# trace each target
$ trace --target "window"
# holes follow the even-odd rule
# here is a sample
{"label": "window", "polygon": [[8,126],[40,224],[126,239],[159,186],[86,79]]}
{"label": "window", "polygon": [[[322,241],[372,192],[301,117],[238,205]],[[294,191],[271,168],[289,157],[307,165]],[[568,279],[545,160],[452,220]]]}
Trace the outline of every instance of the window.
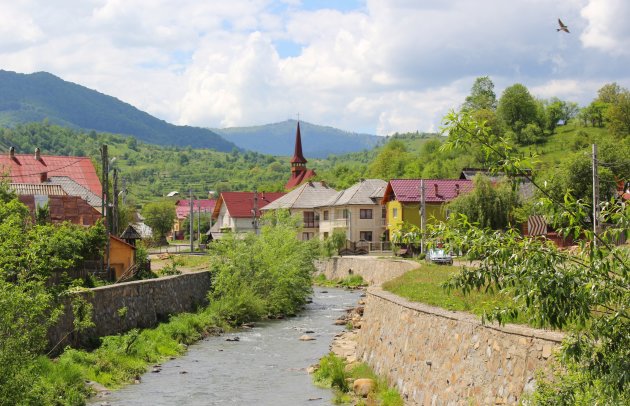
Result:
{"label": "window", "polygon": [[371,219],[373,218],[372,213],[372,209],[360,209],[360,219]]}
{"label": "window", "polygon": [[302,240],[306,241],[312,239],[314,233],[310,232],[303,232],[302,235]]}
{"label": "window", "polygon": [[329,233],[328,232],[324,232],[323,235],[324,239],[327,239],[329,237]]}
{"label": "window", "polygon": [[316,221],[316,217],[314,212],[312,211],[307,211],[303,212],[303,217],[304,227],[307,228],[317,228],[318,226],[318,221]]}
{"label": "window", "polygon": [[329,221],[329,211],[325,210],[323,213],[323,220],[327,221],[328,219]]}
{"label": "window", "polygon": [[360,231],[360,240],[371,241],[372,241],[372,231]]}
{"label": "window", "polygon": [[392,217],[394,218],[398,218],[398,208],[393,208],[392,211]]}
{"label": "window", "polygon": [[382,218],[384,219],[386,218],[387,210],[386,206],[384,204],[382,207]]}

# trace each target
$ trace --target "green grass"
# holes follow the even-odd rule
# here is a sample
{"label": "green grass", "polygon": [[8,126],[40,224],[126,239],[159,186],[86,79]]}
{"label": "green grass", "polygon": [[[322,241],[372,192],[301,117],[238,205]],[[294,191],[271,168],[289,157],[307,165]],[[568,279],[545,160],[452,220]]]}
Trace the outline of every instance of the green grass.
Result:
{"label": "green grass", "polygon": [[356,288],[364,286],[367,286],[367,282],[359,275],[350,275],[343,279],[327,279],[324,274],[320,274],[313,278],[313,284],[324,287],[335,287]]}
{"label": "green grass", "polygon": [[[320,366],[313,376],[314,383],[319,386],[333,389],[336,392],[332,403],[339,404],[348,404],[358,400],[352,397],[352,388],[348,382],[356,379],[367,378],[374,380],[375,386],[373,390],[367,397],[367,404],[377,404],[383,406],[403,406],[402,398],[397,390],[388,386],[386,380],[376,375],[372,369],[365,363],[359,363],[347,372],[345,361],[331,352],[320,360]],[[366,404],[363,399],[359,399],[355,404],[360,405]]]}
{"label": "green grass", "polygon": [[[470,312],[479,316],[509,303],[510,299],[503,295],[495,293],[489,293],[482,291],[473,291],[466,295],[459,291],[446,292],[441,285],[452,275],[459,272],[460,268],[456,266],[425,264],[414,270],[410,271],[399,277],[383,284],[383,289],[415,302],[420,302],[450,310]],[[526,323],[525,317],[520,316],[515,320],[506,320],[510,322]]]}

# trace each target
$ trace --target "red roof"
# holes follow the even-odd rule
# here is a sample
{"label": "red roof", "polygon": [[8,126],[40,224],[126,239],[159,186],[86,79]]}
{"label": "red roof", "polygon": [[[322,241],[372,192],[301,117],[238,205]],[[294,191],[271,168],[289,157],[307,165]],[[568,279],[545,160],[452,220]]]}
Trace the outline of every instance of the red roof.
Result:
{"label": "red roof", "polygon": [[[444,203],[452,201],[458,196],[472,191],[474,183],[470,180],[454,179],[424,179],[425,195],[425,201],[428,203]],[[391,179],[387,186],[382,202],[384,204],[392,200],[396,200],[402,202],[420,202],[420,179]]]}
{"label": "red roof", "polygon": [[314,170],[309,169],[305,171],[295,172],[296,176],[292,176],[289,180],[285,185],[285,190],[290,190],[305,182],[305,181],[316,176],[316,174]]}
{"label": "red roof", "polygon": [[290,162],[293,163],[307,163],[307,160],[303,157],[301,138],[300,125],[298,121],[297,125],[295,145],[294,154]]}
{"label": "red roof", "polygon": [[38,160],[35,159],[35,155],[27,154],[15,154],[13,158],[7,154],[2,154],[0,157],[0,177],[4,179],[7,172],[11,183],[22,183],[39,184],[48,177],[57,176],[66,176],[100,196],[102,191],[100,181],[90,158],[86,157],[58,156],[44,155]]}
{"label": "red roof", "polygon": [[[220,210],[222,205],[225,204],[227,210],[232,218],[246,218],[251,217],[254,203],[254,192],[222,192],[217,202],[212,216],[214,219],[218,218]],[[285,195],[283,192],[258,192],[258,210],[257,217],[260,217],[260,209],[275,200]]]}
{"label": "red roof", "polygon": [[[216,204],[216,199],[200,199],[198,200],[193,200],[193,208],[194,212],[200,211],[212,213]],[[184,199],[176,201],[176,214],[178,219],[183,219],[188,217],[190,213],[190,200],[185,200]]]}

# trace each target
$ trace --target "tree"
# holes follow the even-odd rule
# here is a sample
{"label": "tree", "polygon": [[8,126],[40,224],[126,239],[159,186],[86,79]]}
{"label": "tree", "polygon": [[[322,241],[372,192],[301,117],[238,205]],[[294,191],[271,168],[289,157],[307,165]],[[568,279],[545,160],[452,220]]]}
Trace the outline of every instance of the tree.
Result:
{"label": "tree", "polygon": [[622,89],[617,95],[613,103],[610,104],[606,110],[605,116],[609,123],[611,132],[620,137],[624,137],[630,135],[630,92],[626,89]]}
{"label": "tree", "polygon": [[166,199],[159,201],[146,204],[142,211],[147,225],[152,228],[155,237],[159,242],[161,244],[166,244],[166,234],[172,229],[176,217],[175,206],[172,201]]}
{"label": "tree", "polygon": [[497,112],[500,119],[503,123],[514,135],[516,142],[520,144],[528,144],[522,137],[522,131],[529,123],[537,123],[540,119],[536,101],[531,95],[526,87],[521,84],[515,84],[505,89],[498,103]]}
{"label": "tree", "polygon": [[484,76],[476,78],[476,79],[471,89],[471,94],[467,96],[464,104],[461,109],[467,111],[486,110],[496,110],[497,104],[496,95],[494,91],[494,84],[488,76]]}
{"label": "tree", "polygon": [[518,207],[519,201],[518,194],[508,182],[503,182],[497,185],[493,185],[490,179],[478,173],[474,179],[474,188],[472,192],[460,196],[450,203],[448,207],[449,211],[460,214],[465,215],[469,221],[475,223],[484,228],[499,229],[504,229],[510,225],[514,209]]}
{"label": "tree", "polygon": [[[473,257],[482,258],[478,267],[464,269],[447,283],[448,289],[462,289],[465,293],[475,289],[488,289],[500,292],[514,299],[508,305],[484,316],[501,322],[524,313],[532,324],[545,327],[561,328],[567,331],[560,356],[564,367],[556,369],[550,381],[541,381],[534,397],[535,403],[564,405],[583,404],[628,404],[630,400],[630,327],[630,254],[625,248],[615,246],[614,241],[627,230],[630,223],[630,206],[611,201],[603,207],[602,216],[607,222],[606,230],[595,235],[589,217],[590,207],[567,192],[561,200],[547,194],[538,203],[548,222],[562,235],[577,238],[579,242],[574,252],[562,251],[548,240],[523,236],[517,230],[497,231],[479,227],[471,222],[463,215],[452,217],[450,223],[440,223],[430,230],[428,237],[446,241],[454,249],[466,248]],[[531,167],[531,163],[484,143],[486,129],[468,116],[451,112],[445,119],[450,136],[445,148],[462,148],[481,142],[489,155],[495,158],[496,170],[528,176],[521,168]],[[545,190],[533,180],[532,184],[545,194]]]}
{"label": "tree", "polygon": [[403,176],[406,163],[409,159],[409,154],[405,145],[401,140],[391,139],[384,147],[369,167],[368,172],[369,176],[384,179],[390,179]]}

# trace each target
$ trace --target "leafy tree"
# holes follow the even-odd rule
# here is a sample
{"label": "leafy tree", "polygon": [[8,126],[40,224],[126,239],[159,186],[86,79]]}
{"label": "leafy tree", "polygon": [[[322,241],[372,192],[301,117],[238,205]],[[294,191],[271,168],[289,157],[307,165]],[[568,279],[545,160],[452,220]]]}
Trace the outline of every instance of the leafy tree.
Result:
{"label": "leafy tree", "polygon": [[536,101],[531,95],[526,87],[521,84],[515,84],[505,89],[498,103],[497,114],[507,129],[511,131],[514,136],[516,142],[520,144],[528,144],[530,140],[523,139],[523,130],[529,123],[536,123],[540,120],[538,107]]}
{"label": "leafy tree", "polygon": [[368,169],[368,174],[370,177],[384,179],[390,179],[402,177],[404,173],[406,163],[408,162],[410,156],[404,143],[399,140],[393,139],[388,142],[377,156]]}
{"label": "leafy tree", "polygon": [[451,212],[465,215],[469,221],[479,224],[479,227],[495,229],[504,229],[510,225],[513,211],[517,208],[519,201],[518,194],[507,181],[495,186],[486,176],[479,174],[474,177],[474,188],[472,192],[460,196],[450,203],[448,207]]}
{"label": "leafy tree", "polygon": [[623,137],[630,135],[630,92],[626,89],[622,89],[617,95],[614,102],[610,104],[606,111],[605,116],[609,123],[609,126],[612,133],[618,136]]}
{"label": "leafy tree", "polygon": [[155,238],[162,244],[166,244],[166,234],[172,229],[176,217],[175,206],[172,201],[164,199],[164,200],[146,204],[142,211],[147,225],[152,228]]}
{"label": "leafy tree", "polygon": [[470,112],[480,110],[494,110],[497,106],[497,102],[496,95],[494,91],[494,84],[488,76],[484,76],[476,78],[476,79],[471,89],[471,93],[466,99],[462,109]]}
{"label": "leafy tree", "polygon": [[[447,283],[449,289],[463,289],[465,293],[477,288],[495,290],[514,298],[511,303],[485,316],[500,322],[524,312],[531,323],[541,326],[565,329],[568,333],[559,356],[563,364],[549,381],[539,383],[539,388],[533,399],[538,403],[563,405],[584,404],[627,404],[630,400],[630,311],[630,254],[625,248],[615,246],[614,241],[630,226],[630,207],[611,201],[602,212],[609,225],[604,232],[593,234],[588,205],[567,193],[562,200],[546,195],[539,204],[547,219],[563,236],[579,237],[579,244],[574,252],[560,251],[548,240],[523,236],[517,230],[497,231],[482,228],[472,223],[463,215],[452,218],[450,224],[440,223],[431,232],[431,237],[447,241],[456,249],[465,248],[474,256],[482,259],[478,267],[463,270]],[[526,174],[521,168],[531,167],[531,162],[524,161],[517,156],[499,151],[483,141],[487,129],[467,116],[451,113],[445,119],[450,135],[446,148],[464,147],[481,142],[489,156],[495,157],[498,171]]]}

